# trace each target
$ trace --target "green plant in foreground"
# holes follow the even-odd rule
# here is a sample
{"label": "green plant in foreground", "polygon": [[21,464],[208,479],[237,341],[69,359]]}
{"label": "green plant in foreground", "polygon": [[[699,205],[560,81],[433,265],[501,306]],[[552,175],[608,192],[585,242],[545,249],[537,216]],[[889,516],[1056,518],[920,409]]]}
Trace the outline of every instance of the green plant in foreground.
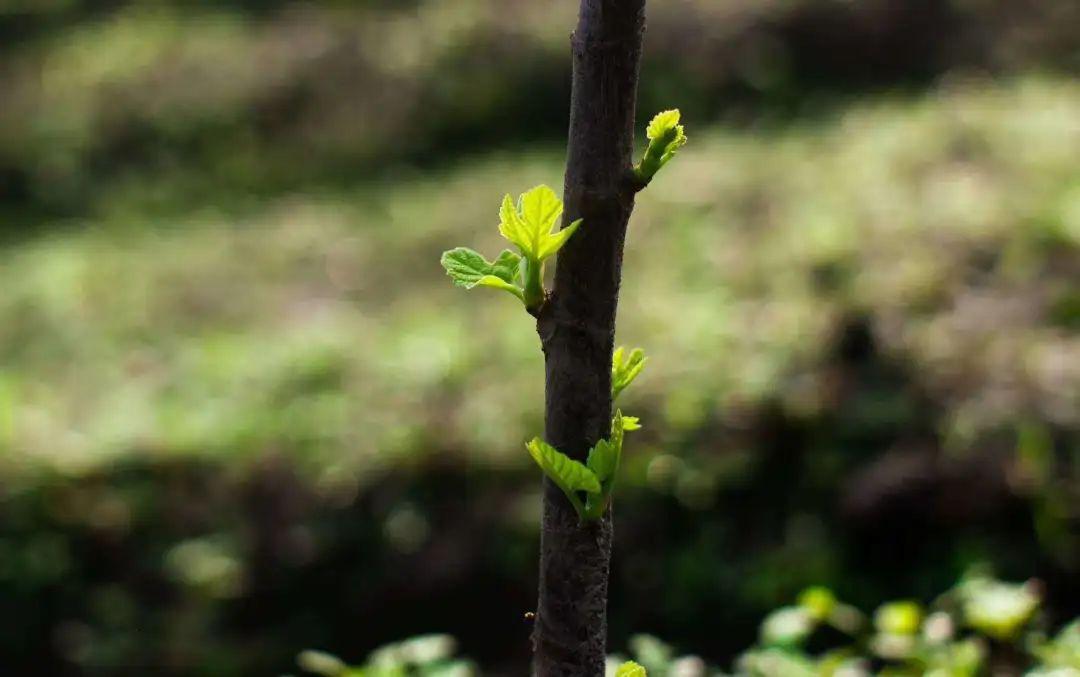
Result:
{"label": "green plant in foreground", "polygon": [[[967,576],[927,608],[912,600],[887,602],[877,608],[869,625],[860,611],[839,602],[827,588],[810,588],[800,595],[797,604],[774,611],[762,621],[759,644],[741,655],[735,674],[751,677],[828,677],[838,675],[854,677],[913,677],[926,674],[935,677],[969,677],[1000,672],[999,660],[1010,667],[1003,674],[1016,674],[1021,662],[1025,677],[1035,677],[1080,675],[1080,620],[1073,621],[1050,640],[1039,628],[1040,588],[1033,580],[1019,584],[1005,583],[980,573]],[[821,626],[831,626],[847,639],[841,645],[814,656],[805,650]]]}
{"label": "green plant in foreground", "polygon": [[[830,589],[816,585],[801,592],[795,604],[775,610],[762,621],[759,642],[739,656],[733,674],[739,677],[976,677],[989,674],[1022,675],[1026,677],[1073,677],[1080,674],[1080,619],[1072,620],[1054,635],[1047,633],[1038,616],[1042,601],[1033,582],[1010,584],[982,575],[969,575],[927,607],[911,599],[882,603],[870,617],[840,601]],[[350,666],[331,654],[315,651],[302,652],[297,661],[305,671],[328,677],[476,677],[479,673],[472,662],[453,658],[454,640],[446,635],[426,635],[387,645],[372,652],[363,666]],[[609,677],[717,677],[726,674],[694,654],[678,654],[674,647],[651,635],[639,634],[629,638],[629,660],[624,656],[608,656],[605,674]],[[833,644],[814,654],[807,647],[821,644],[828,637]]]}

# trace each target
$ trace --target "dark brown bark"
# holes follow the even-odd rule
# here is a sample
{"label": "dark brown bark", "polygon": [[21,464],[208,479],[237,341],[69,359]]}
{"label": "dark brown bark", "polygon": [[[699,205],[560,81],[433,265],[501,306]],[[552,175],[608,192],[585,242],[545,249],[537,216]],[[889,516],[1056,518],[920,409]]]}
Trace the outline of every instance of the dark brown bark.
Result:
{"label": "dark brown bark", "polygon": [[[540,311],[537,324],[546,364],[545,440],[570,456],[584,461],[589,448],[610,433],[611,409],[610,374],[624,238],[636,191],[631,176],[636,93],[643,32],[645,0],[581,0],[579,23],[572,37],[573,77],[567,166],[564,187],[564,226],[580,217],[584,223],[558,255],[553,292]],[[612,533],[611,509],[602,520],[582,524],[564,494],[545,478],[541,548],[539,598],[534,630],[535,674],[539,677],[603,677],[606,646],[606,608]]]}

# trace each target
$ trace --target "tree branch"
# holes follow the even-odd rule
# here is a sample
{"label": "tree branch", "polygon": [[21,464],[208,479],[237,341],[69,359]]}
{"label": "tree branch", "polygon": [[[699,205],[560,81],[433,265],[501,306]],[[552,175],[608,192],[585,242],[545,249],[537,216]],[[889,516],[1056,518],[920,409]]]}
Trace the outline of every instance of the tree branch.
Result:
{"label": "tree branch", "polygon": [[[585,219],[581,228],[558,255],[553,292],[538,314],[537,327],[546,357],[545,440],[570,456],[583,461],[590,447],[610,434],[611,408],[610,375],[624,238],[637,187],[627,180],[632,164],[636,94],[643,33],[645,0],[581,0],[578,26],[572,38],[573,76],[567,166],[565,175],[563,228],[577,218]],[[537,677],[603,677],[606,648],[606,611],[612,531],[611,509],[599,520],[582,523],[559,488],[545,478],[538,607],[533,636]]]}

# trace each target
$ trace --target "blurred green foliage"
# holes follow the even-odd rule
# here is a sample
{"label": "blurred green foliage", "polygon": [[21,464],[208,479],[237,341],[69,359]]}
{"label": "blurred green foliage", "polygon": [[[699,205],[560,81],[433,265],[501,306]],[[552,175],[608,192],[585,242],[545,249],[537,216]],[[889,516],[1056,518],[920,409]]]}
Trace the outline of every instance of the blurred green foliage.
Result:
{"label": "blurred green foliage", "polygon": [[444,635],[428,635],[415,637],[383,646],[373,651],[364,666],[350,666],[331,654],[310,650],[302,651],[297,662],[305,671],[326,677],[473,677],[477,674],[475,667],[467,661],[453,658],[455,643],[451,637]]}
{"label": "blurred green foliage", "polygon": [[[1072,651],[1077,620],[1063,628],[1055,639],[1045,638],[1045,619],[1034,619],[1042,601],[1037,581],[1010,585],[974,571],[937,599],[926,609],[916,601],[894,601],[879,606],[874,613],[872,626],[866,623],[844,628],[820,615],[821,587],[801,596],[799,605],[775,612],[763,622],[760,643],[737,660],[737,674],[755,677],[784,677],[800,675],[828,677],[931,675],[938,677],[962,677],[989,674],[1023,674],[1032,677],[1050,674],[1068,675],[1080,670],[1080,662]],[[774,636],[768,628],[780,614],[802,615],[804,631],[797,637]],[[840,634],[821,632],[827,627],[841,630]]]}
{"label": "blurred green foliage", "polygon": [[[458,241],[496,252],[497,201],[507,191],[560,179],[573,7],[512,0],[156,3],[0,0],[0,586],[0,665],[20,674],[113,674],[132,665],[160,675],[277,674],[305,646],[354,657],[404,636],[447,630],[490,674],[518,674],[528,655],[526,612],[535,602],[537,486],[521,443],[543,424],[535,407],[544,385],[530,319],[510,304],[472,304],[429,262]],[[1007,578],[1045,581],[1042,613],[1057,627],[1080,613],[1080,295],[1080,88],[1076,80],[1076,3],[684,0],[652,4],[640,111],[678,100],[695,140],[665,172],[665,191],[641,194],[627,241],[619,339],[656,352],[624,406],[648,422],[621,463],[610,634],[618,647],[636,630],[652,629],[720,665],[760,638],[759,619],[819,582],[769,627],[795,644],[805,630],[850,633],[879,599],[930,599],[976,561],[992,561]],[[1053,666],[1075,654],[1075,630],[1031,640],[1032,651]],[[895,607],[881,622],[894,630],[912,622],[911,607]],[[990,606],[1028,613],[1023,595],[1004,595]]]}
{"label": "blurred green foliage", "polygon": [[[1048,638],[1044,619],[1034,618],[1042,602],[1036,581],[1012,585],[974,571],[939,597],[926,610],[916,601],[889,602],[877,607],[871,627],[861,612],[838,601],[831,590],[818,586],[803,591],[797,605],[775,610],[762,622],[759,643],[741,654],[735,662],[733,674],[739,677],[975,677],[983,674],[1069,677],[1080,672],[1080,617]],[[313,651],[301,652],[298,663],[309,672],[332,677],[451,674],[469,677],[479,673],[464,661],[449,662],[455,644],[445,635],[412,638],[374,651],[365,667],[350,667],[335,656]],[[723,677],[726,673],[695,655],[678,655],[672,646],[651,635],[640,634],[630,638],[631,662],[616,654],[607,658],[607,677],[630,675],[661,677]],[[1024,599],[1025,614],[1015,614],[1015,604],[1003,600]],[[854,625],[848,624],[852,617],[860,620]],[[828,635],[828,627],[841,632]]]}
{"label": "blurred green foliage", "polygon": [[[852,313],[865,317],[880,352],[911,363],[920,392],[871,392],[835,414],[837,425],[883,432],[916,415],[922,395],[940,406],[932,423],[945,446],[958,454],[997,430],[1019,431],[1017,481],[1037,487],[1056,484],[1054,437],[1077,426],[1075,334],[1055,323],[1055,302],[1072,291],[1079,234],[1075,161],[1080,90],[1070,84],[1027,80],[1005,88],[962,88],[909,104],[893,100],[852,110],[835,124],[782,134],[746,135],[714,130],[688,151],[666,195],[643,195],[627,252],[623,336],[661,339],[668,353],[632,399],[638,407],[659,408],[652,444],[692,463],[716,463],[691,438],[704,424],[737,427],[749,408],[773,402],[794,419],[814,419],[846,397],[838,375],[822,370],[838,328]],[[146,226],[140,219],[122,218],[44,237],[3,251],[0,350],[4,363],[5,443],[14,472],[32,459],[64,472],[80,472],[123,454],[257,454],[270,448],[293,455],[329,480],[352,471],[369,472],[382,461],[457,448],[493,462],[522,462],[517,443],[532,415],[518,393],[540,388],[528,318],[504,303],[472,307],[443,282],[442,272],[405,264],[471,231],[473,240],[496,242],[488,229],[502,185],[559,173],[556,153],[541,153],[521,161],[493,156],[454,171],[345,194],[331,192],[274,199],[239,221],[210,209]]]}
{"label": "blurred green foliage", "polygon": [[[569,90],[567,37],[574,24],[575,2],[539,5],[528,0],[432,0],[294,3],[277,0],[206,2],[98,0],[1,0],[0,45],[5,62],[0,83],[0,188],[36,215],[78,215],[88,207],[106,208],[118,196],[166,210],[185,210],[194,197],[249,205],[287,188],[347,185],[356,175],[372,177],[395,158],[423,163],[512,142],[563,139]],[[652,112],[675,100],[694,121],[719,118],[744,124],[819,114],[840,97],[870,89],[918,86],[956,68],[1005,73],[1034,69],[1073,74],[1080,65],[1074,31],[1080,12],[1072,1],[1052,0],[1021,6],[987,0],[876,0],[854,3],[831,0],[679,0],[650,7],[640,110]]]}

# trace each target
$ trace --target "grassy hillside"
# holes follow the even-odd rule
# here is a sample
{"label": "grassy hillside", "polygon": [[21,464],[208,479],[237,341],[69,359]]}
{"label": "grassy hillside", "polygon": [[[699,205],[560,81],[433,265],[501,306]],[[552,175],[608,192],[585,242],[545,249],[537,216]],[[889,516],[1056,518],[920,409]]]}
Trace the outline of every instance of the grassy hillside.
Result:
{"label": "grassy hillside", "polygon": [[[561,180],[559,152],[497,155],[446,172],[284,196],[239,214],[202,209],[177,217],[144,216],[116,196],[101,220],[72,222],[1,254],[0,341],[8,415],[3,440],[16,458],[74,470],[126,453],[195,454],[289,452],[319,468],[330,462],[362,466],[401,454],[459,449],[495,462],[525,459],[513,443],[538,425],[531,405],[541,386],[540,360],[528,318],[500,298],[474,304],[444,279],[437,254],[456,241],[478,242],[488,253],[500,246],[493,224],[500,194]],[[1025,80],[1001,89],[958,86],[915,101],[887,100],[858,108],[823,124],[752,136],[692,125],[693,143],[662,183],[642,196],[628,246],[619,340],[653,349],[649,376],[627,406],[651,410],[648,438],[662,448],[679,447],[679,434],[772,400],[798,416],[829,407],[830,384],[820,369],[839,323],[853,315],[864,315],[882,351],[911,363],[927,396],[940,404],[941,435],[963,449],[982,433],[1030,418],[1065,429],[1077,425],[1075,360],[1080,193],[1074,160],[1080,147],[1080,89]]]}

